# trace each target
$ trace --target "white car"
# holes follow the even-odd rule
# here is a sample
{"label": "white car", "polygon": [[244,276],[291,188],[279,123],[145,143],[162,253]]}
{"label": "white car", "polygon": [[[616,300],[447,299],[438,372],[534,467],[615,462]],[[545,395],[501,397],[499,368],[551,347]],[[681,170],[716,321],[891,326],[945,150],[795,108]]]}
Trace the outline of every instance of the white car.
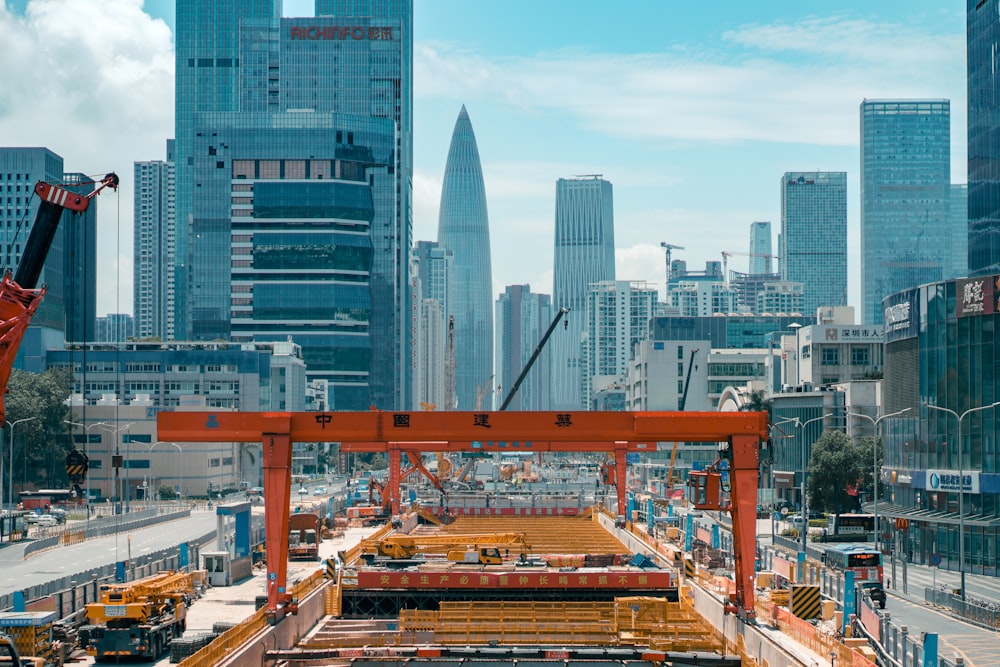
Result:
{"label": "white car", "polygon": [[36,521],[36,525],[43,527],[51,527],[59,525],[59,521],[54,516],[50,515],[40,515]]}

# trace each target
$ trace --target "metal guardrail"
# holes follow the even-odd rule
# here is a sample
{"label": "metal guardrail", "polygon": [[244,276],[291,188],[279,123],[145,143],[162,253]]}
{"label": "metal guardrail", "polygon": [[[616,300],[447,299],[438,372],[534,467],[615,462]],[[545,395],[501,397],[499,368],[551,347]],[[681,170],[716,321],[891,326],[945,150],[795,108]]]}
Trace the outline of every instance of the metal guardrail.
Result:
{"label": "metal guardrail", "polygon": [[996,631],[1000,630],[1000,603],[993,601],[978,600],[967,595],[965,601],[951,589],[939,587],[940,588],[925,588],[924,598],[925,602],[948,609],[954,614],[965,620],[983,628]]}
{"label": "metal guardrail", "polygon": [[[40,584],[25,588],[20,591],[26,601],[36,600],[61,593],[70,590],[76,585],[82,585],[97,580],[102,580],[114,577],[117,566],[113,563],[107,565],[71,574]],[[142,556],[143,565],[135,564],[131,570],[141,572],[149,564],[176,555],[179,547],[173,546]],[[12,609],[14,604],[14,593],[10,593],[0,596],[0,611],[7,611]],[[189,542],[195,544],[204,544],[215,536],[215,530]]]}

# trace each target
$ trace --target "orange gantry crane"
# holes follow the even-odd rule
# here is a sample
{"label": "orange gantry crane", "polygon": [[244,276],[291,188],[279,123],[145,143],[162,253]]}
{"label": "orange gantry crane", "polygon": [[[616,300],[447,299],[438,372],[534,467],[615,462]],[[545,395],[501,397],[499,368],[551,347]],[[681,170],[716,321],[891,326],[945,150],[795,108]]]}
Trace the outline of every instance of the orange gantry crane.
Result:
{"label": "orange gantry crane", "polygon": [[268,594],[267,618],[273,623],[298,609],[286,587],[292,442],[340,441],[342,452],[383,452],[389,457],[388,493],[393,514],[399,511],[402,453],[451,451],[614,452],[614,472],[619,512],[626,506],[626,453],[656,450],[656,442],[670,441],[713,442],[726,444],[722,455],[729,460],[724,494],[713,477],[715,507],[732,512],[735,556],[736,597],[732,605],[742,619],[752,622],[754,614],[753,568],[755,549],[758,459],[760,443],[767,438],[767,414],[762,412],[482,412],[374,411],[364,412],[240,413],[222,412],[160,412],[157,418],[159,439],[183,442],[213,441],[262,442],[263,448]]}

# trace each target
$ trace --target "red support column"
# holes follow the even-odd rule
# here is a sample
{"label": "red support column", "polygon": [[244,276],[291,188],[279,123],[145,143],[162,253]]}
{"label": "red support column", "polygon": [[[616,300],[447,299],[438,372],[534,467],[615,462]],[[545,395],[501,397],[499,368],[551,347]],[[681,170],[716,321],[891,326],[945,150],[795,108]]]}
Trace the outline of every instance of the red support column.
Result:
{"label": "red support column", "polygon": [[289,414],[270,413],[263,416],[263,454],[262,459],[264,482],[267,583],[267,616],[272,625],[280,620],[287,612],[296,610],[286,607],[291,597],[287,590],[287,562],[289,531],[289,515],[292,449],[291,438],[291,419]]}
{"label": "red support column", "polygon": [[[389,504],[390,512],[394,515],[399,513],[400,486],[401,474],[401,451],[395,443],[388,443],[389,473],[389,478],[387,486],[387,490],[389,494]],[[387,505],[383,497],[383,508]]]}
{"label": "red support column", "polygon": [[731,483],[731,513],[733,520],[734,558],[734,574],[736,581],[736,604],[738,612],[745,620],[752,622],[755,617],[754,582],[754,565],[756,554],[756,515],[759,466],[758,460],[760,439],[756,436],[734,435],[731,441],[732,454],[730,475]]}
{"label": "red support column", "polygon": [[615,454],[615,468],[616,486],[618,507],[617,512],[619,517],[627,521],[631,518],[624,515],[627,511],[626,488],[626,475],[627,471],[626,466],[626,458],[627,451],[625,447],[620,445],[616,445]]}

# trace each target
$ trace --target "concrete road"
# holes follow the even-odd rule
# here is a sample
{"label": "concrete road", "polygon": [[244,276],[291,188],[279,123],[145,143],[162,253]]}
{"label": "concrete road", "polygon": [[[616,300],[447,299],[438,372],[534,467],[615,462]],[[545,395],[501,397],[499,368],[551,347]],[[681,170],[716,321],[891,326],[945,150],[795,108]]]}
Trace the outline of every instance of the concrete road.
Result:
{"label": "concrete road", "polygon": [[97,567],[137,557],[201,537],[216,528],[216,517],[214,511],[195,510],[190,517],[159,524],[127,533],[93,539],[75,545],[61,546],[32,555],[25,561],[24,556],[25,543],[12,544],[0,549],[0,595],[9,593]]}

